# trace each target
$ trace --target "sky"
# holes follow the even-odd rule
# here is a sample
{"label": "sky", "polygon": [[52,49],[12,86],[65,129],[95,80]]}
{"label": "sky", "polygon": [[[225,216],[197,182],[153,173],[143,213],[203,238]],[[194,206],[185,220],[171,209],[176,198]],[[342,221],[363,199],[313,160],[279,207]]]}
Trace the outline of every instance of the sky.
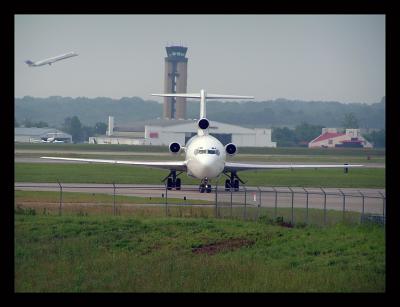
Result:
{"label": "sky", "polygon": [[[15,77],[15,97],[31,96],[36,97],[62,96],[79,97],[108,97],[116,99],[137,96],[147,100],[162,101],[162,98],[151,97],[151,93],[163,92],[165,47],[172,45],[182,45],[188,47],[188,92],[198,92],[203,89],[210,93],[241,95],[254,95],[256,101],[271,100],[280,98],[313,101],[328,101],[370,103],[379,102],[385,94],[385,15],[15,15],[15,55],[14,59]],[[64,53],[75,50],[79,56],[41,67],[28,67],[23,61],[28,60],[37,61]]]}

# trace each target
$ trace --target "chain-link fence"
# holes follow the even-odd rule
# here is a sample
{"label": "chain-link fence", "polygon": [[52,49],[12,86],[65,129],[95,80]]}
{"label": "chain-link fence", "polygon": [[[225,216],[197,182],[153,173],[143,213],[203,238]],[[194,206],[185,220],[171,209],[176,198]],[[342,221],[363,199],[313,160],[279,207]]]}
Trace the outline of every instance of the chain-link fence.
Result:
{"label": "chain-link fence", "polygon": [[134,185],[124,184],[71,184],[58,182],[41,184],[15,183],[15,208],[16,212],[29,208],[33,212],[47,214],[75,214],[82,215],[95,214],[118,215],[163,216],[188,217],[210,217],[251,220],[258,221],[279,221],[288,225],[304,224],[331,225],[339,222],[354,223],[362,223],[368,221],[384,224],[386,217],[386,198],[384,189],[343,189],[321,188],[285,187],[251,187],[241,186],[239,191],[230,190],[220,186],[214,187],[211,193],[200,193],[196,186],[184,186],[179,190],[170,190],[165,186]]}

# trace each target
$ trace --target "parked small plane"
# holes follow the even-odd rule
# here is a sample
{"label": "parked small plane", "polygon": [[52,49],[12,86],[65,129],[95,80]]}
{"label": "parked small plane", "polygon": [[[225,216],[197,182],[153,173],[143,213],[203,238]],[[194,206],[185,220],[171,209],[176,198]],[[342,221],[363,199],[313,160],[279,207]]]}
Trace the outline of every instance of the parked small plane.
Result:
{"label": "parked small plane", "polygon": [[360,167],[364,165],[350,165],[346,164],[342,165],[300,165],[288,164],[276,165],[227,162],[225,157],[237,154],[237,145],[230,143],[224,146],[218,139],[209,134],[209,129],[210,123],[206,116],[206,99],[252,99],[255,97],[249,96],[223,95],[217,94],[209,94],[202,90],[198,93],[190,94],[183,93],[179,94],[175,93],[171,94],[152,94],[153,96],[170,97],[183,97],[200,99],[200,118],[197,123],[198,129],[197,135],[193,136],[187,143],[185,147],[175,141],[169,145],[169,151],[174,154],[184,151],[186,155],[184,161],[147,162],[143,161],[130,161],[72,158],[50,157],[40,157],[45,159],[90,162],[120,164],[151,167],[156,168],[167,169],[171,172],[162,180],[167,180],[167,189],[181,190],[181,179],[177,177],[183,172],[186,172],[189,176],[200,179],[199,191],[202,193],[210,193],[212,188],[210,182],[211,179],[219,178],[223,174],[227,176],[225,183],[225,191],[229,190],[238,191],[240,183],[244,183],[237,175],[238,171],[262,169],[283,169],[306,168],[339,168]]}
{"label": "parked small plane", "polygon": [[66,59],[72,57],[77,56],[78,54],[74,52],[70,52],[65,54],[59,55],[55,57],[50,58],[34,62],[33,62],[30,60],[25,61],[25,63],[29,65],[30,67],[34,67],[46,65],[50,65],[55,62],[58,61]]}

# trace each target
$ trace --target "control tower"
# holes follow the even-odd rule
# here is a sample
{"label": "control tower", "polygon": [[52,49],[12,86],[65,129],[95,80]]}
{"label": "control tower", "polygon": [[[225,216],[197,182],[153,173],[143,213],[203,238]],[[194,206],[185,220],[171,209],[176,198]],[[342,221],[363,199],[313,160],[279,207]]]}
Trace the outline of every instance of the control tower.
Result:
{"label": "control tower", "polygon": [[[187,64],[188,60],[185,56],[187,51],[187,47],[177,46],[166,47],[167,56],[165,59],[164,93],[186,93],[187,89]],[[163,114],[165,119],[186,119],[186,98],[178,97],[164,97],[164,110]]]}

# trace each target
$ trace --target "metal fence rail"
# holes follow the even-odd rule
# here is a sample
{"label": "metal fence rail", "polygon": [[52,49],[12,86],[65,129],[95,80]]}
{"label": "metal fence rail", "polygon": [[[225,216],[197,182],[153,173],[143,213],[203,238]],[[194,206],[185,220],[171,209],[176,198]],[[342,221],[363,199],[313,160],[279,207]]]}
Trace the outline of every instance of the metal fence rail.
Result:
{"label": "metal fence rail", "polygon": [[[136,208],[145,206],[149,208],[163,208],[163,216],[213,216],[217,218],[238,218],[246,220],[261,220],[268,219],[284,221],[292,225],[300,223],[326,225],[339,222],[362,223],[367,221],[378,222],[384,225],[386,217],[386,195],[380,190],[344,189],[292,187],[251,187],[241,186],[239,191],[227,190],[223,187],[217,186],[209,193],[199,193],[198,188],[194,186],[182,186],[181,190],[168,190],[166,186],[117,184],[74,184],[62,183],[58,181],[57,183],[33,184],[16,183],[14,186],[15,190],[41,191],[52,191],[60,193],[56,201],[52,198],[46,202],[42,201],[42,206],[45,212],[56,211],[61,215],[64,209],[73,208],[72,204],[78,206],[80,213],[88,211],[96,206],[99,212],[115,215],[121,214],[121,210],[127,212]],[[65,197],[70,192],[78,192],[87,194],[86,201],[71,200]],[[28,206],[34,203],[17,201],[17,197],[15,206]],[[136,197],[132,206],[132,196]],[[45,206],[51,203],[53,207]],[[108,198],[103,197],[108,194]]]}

